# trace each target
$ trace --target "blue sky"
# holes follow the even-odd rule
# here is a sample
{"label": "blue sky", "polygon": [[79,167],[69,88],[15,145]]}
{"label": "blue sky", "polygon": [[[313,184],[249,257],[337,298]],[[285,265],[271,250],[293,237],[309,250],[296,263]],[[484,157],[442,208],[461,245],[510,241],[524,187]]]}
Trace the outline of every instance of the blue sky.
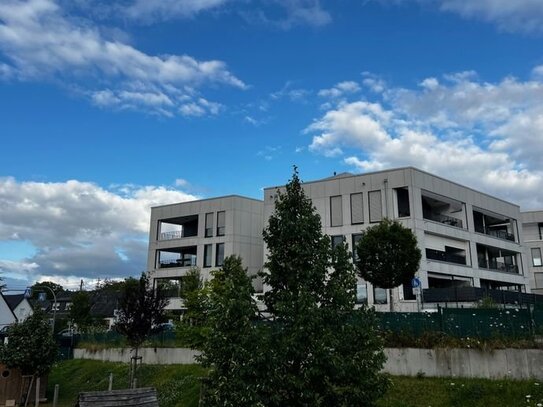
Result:
{"label": "blue sky", "polygon": [[543,208],[543,142],[543,11],[539,0],[500,1],[496,0],[390,0],[340,1],[294,0],[74,0],[3,0],[0,5],[0,273],[10,286],[23,286],[38,279],[55,279],[70,287],[83,278],[90,286],[96,279],[136,274],[145,268],[149,206],[190,199],[235,193],[260,198],[262,187],[281,184],[288,179],[293,163],[299,166],[303,179],[316,179],[341,171],[362,172],[410,164],[517,203],[526,209]]}

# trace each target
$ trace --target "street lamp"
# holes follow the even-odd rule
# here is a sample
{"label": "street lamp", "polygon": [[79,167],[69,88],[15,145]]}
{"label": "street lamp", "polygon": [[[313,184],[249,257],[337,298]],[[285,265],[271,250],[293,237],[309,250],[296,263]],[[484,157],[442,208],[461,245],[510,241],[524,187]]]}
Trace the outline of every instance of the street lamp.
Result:
{"label": "street lamp", "polygon": [[[49,290],[52,293],[54,301],[53,306],[53,311],[52,330],[52,335],[54,336],[55,319],[56,315],[56,307],[57,301],[55,292],[49,287],[44,285],[40,286],[39,285],[37,286],[33,286],[34,289],[38,288],[41,289],[45,288]],[[32,295],[32,289],[31,287],[27,287],[24,294],[25,298],[30,298]]]}

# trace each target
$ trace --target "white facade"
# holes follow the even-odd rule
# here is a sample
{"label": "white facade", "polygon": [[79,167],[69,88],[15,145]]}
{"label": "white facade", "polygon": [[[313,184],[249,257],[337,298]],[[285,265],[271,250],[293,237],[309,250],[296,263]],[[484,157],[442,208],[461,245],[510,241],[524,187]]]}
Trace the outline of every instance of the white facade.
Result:
{"label": "white facade", "polygon": [[522,212],[522,224],[524,239],[524,246],[526,247],[527,263],[531,279],[530,284],[532,288],[532,292],[538,294],[543,294],[543,211]]}
{"label": "white facade", "polygon": [[28,300],[25,298],[23,300],[19,302],[13,311],[16,317],[18,322],[22,322],[32,315],[33,314],[33,310],[31,305]]}
{"label": "white facade", "polygon": [[[422,252],[421,266],[417,274],[424,288],[439,288],[469,286],[525,291],[530,291],[522,239],[522,227],[520,223],[520,211],[518,206],[413,168],[401,168],[386,171],[357,175],[343,174],[317,181],[303,183],[305,194],[311,199],[322,220],[323,232],[334,238],[345,238],[351,249],[360,232],[387,217],[398,221],[412,229],[416,236]],[[385,291],[361,280],[357,289],[359,300],[375,306],[377,310],[388,310],[390,299]],[[393,291],[394,311],[416,311],[419,307],[409,282]],[[271,187],[264,190],[264,225],[273,211],[276,190],[284,187]]]}
{"label": "white facade", "polygon": [[[433,288],[478,287],[525,292],[530,292],[532,286],[543,288],[543,274],[531,277],[524,241],[522,224],[526,222],[516,205],[411,167],[357,175],[343,174],[303,184],[304,191],[311,200],[322,220],[323,232],[331,236],[333,242],[345,238],[351,250],[363,230],[379,222],[385,217],[398,221],[415,232],[422,254],[421,265],[417,275],[422,284],[422,289]],[[152,208],[148,265],[155,285],[165,281],[180,281],[192,265],[199,267],[204,278],[209,278],[209,272],[221,265],[220,259],[232,254],[240,255],[249,274],[253,275],[261,270],[267,255],[262,238],[262,231],[274,209],[276,191],[285,186],[264,188],[264,201],[234,196],[201,200]],[[382,311],[389,310],[392,299],[394,311],[415,311],[421,308],[422,297],[414,295],[409,282],[394,290],[391,299],[388,292],[359,279],[357,290],[357,300]],[[173,294],[168,308],[179,309],[182,304]],[[257,290],[263,287],[256,281]]]}
{"label": "white facade", "polygon": [[[254,275],[261,270],[263,251],[262,231],[263,227],[262,201],[233,195],[222,197],[161,206],[152,208],[148,258],[148,269],[155,285],[168,282],[170,302],[168,308],[179,309],[183,306],[175,292],[181,285],[183,277],[191,267],[199,267],[204,279],[209,279],[211,270],[221,267],[224,258],[235,253],[241,257],[249,275]],[[256,288],[260,289],[259,282],[255,281]]]}
{"label": "white facade", "polygon": [[0,292],[0,330],[4,328],[6,326],[14,323],[17,322],[17,319],[5,300],[2,294]]}

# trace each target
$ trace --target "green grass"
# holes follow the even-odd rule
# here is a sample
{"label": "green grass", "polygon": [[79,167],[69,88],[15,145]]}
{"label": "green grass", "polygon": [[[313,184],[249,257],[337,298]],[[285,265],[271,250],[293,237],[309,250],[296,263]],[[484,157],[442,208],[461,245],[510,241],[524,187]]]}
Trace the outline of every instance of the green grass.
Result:
{"label": "green grass", "polygon": [[[538,407],[539,402],[543,407],[543,384],[530,380],[517,381],[509,380],[492,380],[480,379],[391,377],[392,385],[385,397],[378,402],[377,407],[522,407]],[[60,385],[60,407],[73,406],[80,391],[106,390],[108,385],[108,376],[111,371],[114,375],[114,389],[126,388],[128,384],[128,364],[83,360],[71,360],[57,364],[49,376],[48,398],[52,401],[52,394],[55,383]],[[198,377],[205,376],[206,370],[196,365],[175,365],[153,366],[143,365],[138,372],[138,386],[154,386],[158,391],[160,405],[166,407],[198,407],[199,385]]]}
{"label": "green grass", "polygon": [[[113,389],[128,388],[129,364],[82,360],[69,360],[57,364],[49,375],[48,392],[48,400],[52,401],[54,385],[59,383],[59,407],[74,406],[75,402],[80,391],[91,391],[108,390],[109,373],[113,373]],[[197,365],[142,365],[138,370],[138,387],[145,387],[149,386],[157,388],[161,406],[197,406],[199,397],[199,377],[205,376],[207,370]]]}

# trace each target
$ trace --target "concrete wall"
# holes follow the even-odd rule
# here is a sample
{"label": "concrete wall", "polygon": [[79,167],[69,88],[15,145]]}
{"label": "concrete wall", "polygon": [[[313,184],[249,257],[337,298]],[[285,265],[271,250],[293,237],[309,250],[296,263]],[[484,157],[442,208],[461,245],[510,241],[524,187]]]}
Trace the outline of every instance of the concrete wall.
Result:
{"label": "concrete wall", "polygon": [[[193,364],[197,362],[195,358],[200,352],[191,349],[181,348],[141,348],[139,351],[139,356],[142,356],[142,363],[149,364]],[[84,349],[74,349],[74,359],[87,359],[104,361],[129,363],[133,352],[127,348],[112,348],[95,351]]]}
{"label": "concrete wall", "polygon": [[488,352],[472,349],[445,349],[387,348],[386,353],[388,359],[383,370],[393,375],[415,376],[419,373],[429,377],[460,377],[487,378],[496,379],[501,378],[524,379],[533,378],[543,380],[543,351],[534,349],[504,349]]}
{"label": "concrete wall", "polygon": [[[472,349],[442,349],[388,348],[384,350],[388,360],[384,367],[384,371],[393,375],[415,376],[419,373],[429,377],[471,377],[496,379],[501,378],[524,379],[530,378],[543,380],[543,350],[529,349],[505,349],[488,352]],[[189,349],[177,348],[142,348],[139,353],[143,358],[143,363],[150,364],[191,364],[196,363],[195,357],[200,352]],[[131,352],[127,349],[107,349],[94,352],[84,349],[74,349],[74,358],[129,363]]]}

